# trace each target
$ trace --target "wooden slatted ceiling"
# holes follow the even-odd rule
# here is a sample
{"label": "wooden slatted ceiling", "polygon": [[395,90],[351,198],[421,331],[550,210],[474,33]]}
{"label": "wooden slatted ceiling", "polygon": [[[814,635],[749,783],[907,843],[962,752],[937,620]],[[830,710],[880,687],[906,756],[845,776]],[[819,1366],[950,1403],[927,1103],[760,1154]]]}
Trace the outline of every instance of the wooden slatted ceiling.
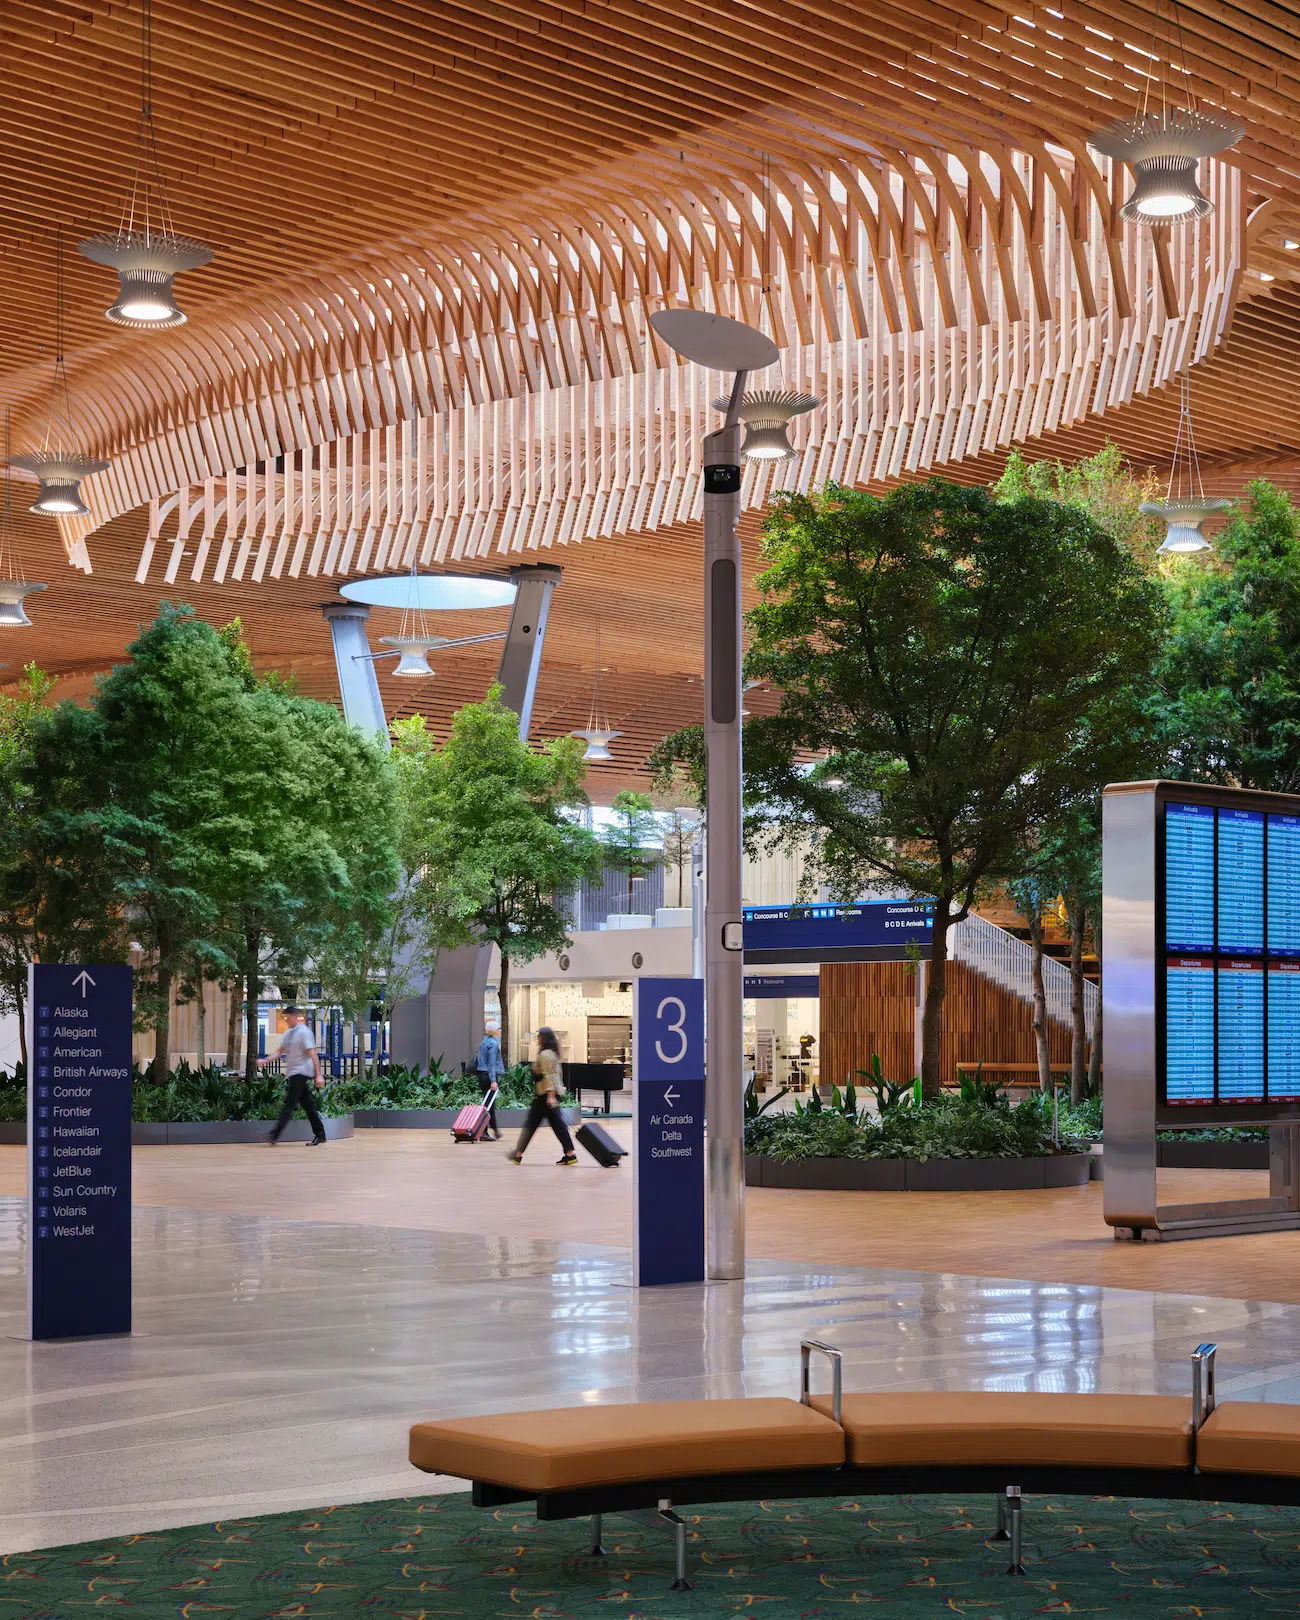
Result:
{"label": "wooden slatted ceiling", "polygon": [[[178,227],[213,242],[218,259],[179,284],[193,323],[174,339],[119,333],[102,320],[113,278],[69,253],[69,360],[75,378],[111,382],[118,403],[95,432],[129,419],[145,435],[246,401],[251,366],[293,388],[311,385],[329,310],[347,311],[344,346],[369,351],[390,323],[423,342],[397,286],[378,283],[375,326],[359,294],[382,243],[454,356],[490,344],[507,285],[533,298],[542,266],[555,280],[555,310],[595,297],[609,342],[639,290],[601,244],[604,229],[649,246],[662,220],[666,259],[681,253],[693,299],[718,276],[722,239],[755,213],[764,154],[790,184],[789,238],[812,253],[811,298],[852,247],[821,209],[855,165],[892,176],[875,246],[906,260],[927,231],[940,258],[957,247],[958,208],[1001,207],[974,177],[929,207],[905,171],[991,164],[1009,177],[1013,147],[1036,155],[1025,203],[1032,232],[1044,173],[1069,196],[1084,159],[1082,140],[1103,118],[1131,109],[1153,58],[1168,56],[1168,7],[1117,0],[1010,11],[975,0],[908,0],[848,9],[827,0],[753,0],[742,15],[722,0],[478,0],[464,5],[352,0],[155,0],[156,119]],[[8,0],[0,10],[0,399],[35,404],[49,375],[51,236],[113,225],[134,155],[139,9],[120,0]],[[1266,1],[1193,0],[1179,9],[1195,93],[1242,116],[1248,133],[1231,159],[1246,177],[1250,266],[1277,281],[1248,280],[1227,342],[1195,372],[1194,395],[1202,453],[1239,481],[1260,464],[1290,468],[1300,448],[1300,416],[1292,383],[1300,353],[1300,269],[1285,241],[1300,239],[1300,47],[1292,10]],[[621,738],[605,793],[631,780],[648,744],[699,714],[698,530],[689,524],[568,548],[537,714],[544,732],[585,723],[597,608],[611,670],[603,682]],[[133,583],[146,517],[135,510],[95,535],[96,572],[89,580],[66,569],[51,526],[23,516],[23,547],[51,588],[34,605],[38,628],[11,640],[10,668],[30,656],[65,675],[71,696],[114,659],[164,590]],[[314,695],[336,692],[328,638],[316,610],[327,582],[291,577],[217,588],[172,586],[215,623],[242,613],[260,663],[289,663]],[[1068,457],[1095,449],[1109,431],[1140,461],[1159,459],[1171,440],[1175,403],[1169,391],[1137,399],[1103,421],[1085,415],[1038,447]],[[496,653],[468,648],[419,696],[439,727],[459,701],[482,693]],[[736,273],[755,298],[762,239],[745,223]],[[201,388],[173,359],[190,342],[209,357]],[[1000,449],[951,469],[969,482],[996,475]],[[538,335],[528,390],[556,363]],[[411,689],[380,675],[389,708],[413,702]],[[755,518],[746,519],[747,564],[753,569]],[[648,213],[619,217],[631,197]]]}

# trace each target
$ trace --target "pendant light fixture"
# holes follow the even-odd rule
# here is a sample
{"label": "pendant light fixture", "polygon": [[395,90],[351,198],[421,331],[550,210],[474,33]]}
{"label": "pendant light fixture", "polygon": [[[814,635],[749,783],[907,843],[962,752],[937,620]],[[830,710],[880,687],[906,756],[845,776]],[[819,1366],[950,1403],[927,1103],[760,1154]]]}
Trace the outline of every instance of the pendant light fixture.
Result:
{"label": "pendant light fixture", "polygon": [[429,652],[481,642],[505,639],[506,632],[494,632],[459,638],[446,638],[430,631],[423,604],[422,579],[418,571],[418,563],[413,561],[406,588],[406,598],[397,635],[379,637],[380,644],[387,650],[380,652],[355,656],[372,661],[397,655],[398,663],[389,673],[402,678],[432,678],[436,673],[428,662]]}
{"label": "pendant light fixture", "polygon": [[1159,517],[1167,523],[1167,535],[1158,550],[1166,554],[1186,554],[1209,549],[1210,543],[1201,532],[1201,525],[1208,517],[1229,507],[1233,503],[1227,498],[1205,497],[1194,438],[1190,408],[1190,376],[1184,372],[1181,381],[1181,407],[1166,499],[1160,501],[1142,503],[1139,509],[1143,514]]}
{"label": "pendant light fixture", "polygon": [[7,406],[5,414],[4,447],[4,482],[3,497],[0,503],[0,628],[15,628],[29,626],[31,622],[24,609],[24,599],[46,588],[45,584],[27,580],[18,557],[16,533],[12,502],[12,481],[10,476],[11,446],[11,412]]}
{"label": "pendant light fixture", "polygon": [[1134,115],[1113,120],[1090,139],[1089,144],[1099,153],[1131,165],[1136,187],[1120,210],[1122,217],[1155,226],[1202,218],[1212,212],[1213,205],[1198,187],[1198,160],[1228,150],[1241,138],[1245,127],[1227,114],[1198,107],[1191,87],[1176,0],[1172,0],[1172,22],[1177,31],[1183,82],[1186,86],[1187,106],[1169,106],[1166,78],[1172,38],[1163,52],[1156,52],[1159,4],[1157,0],[1149,60],[1161,60],[1160,103],[1157,109],[1151,100],[1151,77],[1149,73]]}
{"label": "pendant light fixture", "polygon": [[10,464],[37,475],[41,490],[30,511],[53,516],[87,515],[89,509],[80,497],[80,479],[109,468],[110,462],[86,457],[78,446],[64,356],[64,288],[63,237],[61,228],[56,235],[55,309],[55,364],[42,449],[10,457]]}
{"label": "pendant light fixture", "polygon": [[[820,402],[816,397],[785,391],[745,392],[741,397],[738,415],[746,430],[741,447],[741,455],[749,460],[762,461],[788,460],[797,454],[789,439],[789,425],[793,418],[816,408]],[[730,405],[727,399],[720,398],[713,401],[715,410],[726,411]]]}
{"label": "pendant light fixture", "polygon": [[598,620],[595,641],[595,659],[596,665],[592,699],[587,729],[572,731],[572,735],[585,741],[587,746],[583,756],[583,763],[600,764],[612,762],[613,758],[608,743],[621,736],[623,732],[609,728],[607,714],[603,713],[600,703],[600,626]]}
{"label": "pendant light fixture", "polygon": [[175,302],[172,285],[175,274],[203,265],[213,257],[212,248],[193,238],[175,234],[158,159],[152,100],[152,0],[141,0],[141,102],[133,183],[117,231],[93,235],[79,242],[79,251],[87,258],[117,271],[120,285],[118,297],[105,313],[110,322],[138,329],[166,329],[184,324],[187,317]]}

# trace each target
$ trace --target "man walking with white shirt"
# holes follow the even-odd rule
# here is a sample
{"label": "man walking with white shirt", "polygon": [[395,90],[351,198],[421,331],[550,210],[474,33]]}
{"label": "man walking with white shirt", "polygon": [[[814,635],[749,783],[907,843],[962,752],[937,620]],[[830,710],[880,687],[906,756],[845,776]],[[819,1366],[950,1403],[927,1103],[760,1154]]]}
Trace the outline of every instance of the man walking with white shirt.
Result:
{"label": "man walking with white shirt", "polygon": [[[313,1086],[323,1088],[324,1083],[318,1054],[312,1033],[307,1029],[304,1016],[296,1006],[290,1005],[283,1010],[289,1027],[282,1039],[276,1056],[284,1060],[287,1082],[285,1098],[277,1121],[265,1139],[274,1145],[298,1107],[302,1107],[313,1130],[313,1138],[307,1145],[322,1145],[326,1140],[325,1129],[313,1095]],[[270,1056],[258,1060],[260,1066],[274,1060]]]}

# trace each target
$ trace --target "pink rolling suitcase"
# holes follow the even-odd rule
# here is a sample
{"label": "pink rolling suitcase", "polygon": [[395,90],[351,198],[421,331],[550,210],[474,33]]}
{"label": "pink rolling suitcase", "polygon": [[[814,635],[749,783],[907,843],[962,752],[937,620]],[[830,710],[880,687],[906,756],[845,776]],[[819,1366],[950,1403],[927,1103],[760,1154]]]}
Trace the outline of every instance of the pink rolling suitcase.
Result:
{"label": "pink rolling suitcase", "polygon": [[477,1142],[483,1139],[488,1128],[490,1117],[490,1106],[495,1100],[500,1088],[494,1086],[481,1103],[465,1105],[458,1113],[450,1130],[456,1142]]}

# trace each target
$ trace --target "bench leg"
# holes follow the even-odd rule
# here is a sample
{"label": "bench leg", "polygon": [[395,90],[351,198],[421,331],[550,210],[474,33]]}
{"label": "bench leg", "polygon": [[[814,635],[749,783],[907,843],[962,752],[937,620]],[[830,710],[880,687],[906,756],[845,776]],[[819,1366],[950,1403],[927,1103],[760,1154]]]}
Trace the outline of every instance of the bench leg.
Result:
{"label": "bench leg", "polygon": [[591,1536],[590,1557],[602,1557],[606,1555],[602,1543],[602,1514],[592,1514],[590,1520]]}
{"label": "bench leg", "polygon": [[686,1545],[687,1535],[685,1522],[671,1509],[660,1510],[660,1517],[673,1533],[675,1557],[675,1578],[671,1589],[675,1591],[691,1590],[691,1584],[686,1578]]}
{"label": "bench leg", "polygon": [[1019,1486],[1007,1487],[1005,1500],[1010,1532],[1010,1560],[1006,1573],[1010,1576],[1022,1576],[1026,1574],[1022,1560],[1022,1499]]}

